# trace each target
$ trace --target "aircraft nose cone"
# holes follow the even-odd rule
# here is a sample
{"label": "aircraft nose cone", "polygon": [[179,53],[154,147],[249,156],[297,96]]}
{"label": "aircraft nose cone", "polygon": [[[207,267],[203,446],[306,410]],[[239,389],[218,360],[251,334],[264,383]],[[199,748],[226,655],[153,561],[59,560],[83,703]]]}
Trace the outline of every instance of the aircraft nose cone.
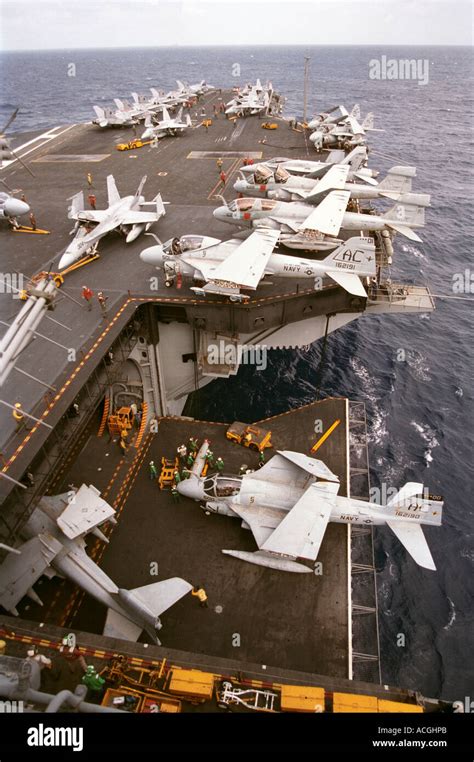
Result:
{"label": "aircraft nose cone", "polygon": [[76,252],[66,250],[60,258],[58,266],[59,270],[63,270],[71,265],[78,259],[80,255]]}
{"label": "aircraft nose cone", "polygon": [[213,214],[214,218],[218,219],[219,220],[225,220],[228,214],[228,208],[225,206],[221,206],[214,209]]}
{"label": "aircraft nose cone", "polygon": [[191,499],[198,500],[202,499],[204,496],[203,490],[199,480],[195,477],[191,476],[190,478],[182,481],[177,484],[177,489],[180,494]]}
{"label": "aircraft nose cone", "polygon": [[162,261],[163,251],[162,247],[158,246],[152,246],[145,249],[139,254],[140,258],[144,263],[152,265],[159,265]]}
{"label": "aircraft nose cone", "polygon": [[16,217],[21,216],[30,212],[30,208],[28,204],[22,201],[15,198],[10,198],[5,202],[4,209],[6,215],[10,217]]}

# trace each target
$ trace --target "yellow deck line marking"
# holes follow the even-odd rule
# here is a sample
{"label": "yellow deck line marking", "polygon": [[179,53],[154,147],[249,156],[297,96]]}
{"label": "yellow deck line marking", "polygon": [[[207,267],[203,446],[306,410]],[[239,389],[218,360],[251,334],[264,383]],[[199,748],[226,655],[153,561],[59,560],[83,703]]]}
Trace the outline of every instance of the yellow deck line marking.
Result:
{"label": "yellow deck line marking", "polygon": [[316,452],[322,445],[337,427],[341,421],[340,419],[336,419],[332,425],[329,428],[311,448],[311,452]]}

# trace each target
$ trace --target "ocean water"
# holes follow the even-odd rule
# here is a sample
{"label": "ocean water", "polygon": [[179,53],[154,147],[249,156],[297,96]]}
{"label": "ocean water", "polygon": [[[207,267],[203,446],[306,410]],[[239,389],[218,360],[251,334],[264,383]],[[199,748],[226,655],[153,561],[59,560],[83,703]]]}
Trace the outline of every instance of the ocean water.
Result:
{"label": "ocean water", "polygon": [[[113,97],[128,97],[131,91],[145,92],[149,87],[174,88],[176,77],[193,82],[203,79],[224,88],[256,79],[271,79],[276,89],[287,96],[286,114],[302,115],[303,55],[311,56],[310,112],[343,102],[349,108],[358,101],[364,114],[373,110],[380,132],[370,135],[370,165],[383,173],[394,164],[415,164],[418,169],[415,189],[433,195],[422,245],[397,237],[392,278],[429,285],[438,298],[432,315],[366,317],[329,336],[323,375],[319,378],[320,341],[305,350],[270,352],[265,372],[244,366],[236,377],[226,382],[224,395],[218,381],[201,390],[194,403],[201,417],[224,421],[259,419],[314,400],[319,385],[323,396],[343,395],[365,402],[367,408],[372,485],[402,486],[406,481],[420,481],[445,498],[443,527],[425,529],[438,572],[424,571],[413,563],[388,528],[375,531],[383,681],[421,690],[425,695],[456,699],[474,695],[474,597],[473,418],[472,307],[474,272],[472,261],[473,221],[472,51],[465,48],[421,48],[405,47],[231,48],[192,48],[5,53],[0,55],[0,121],[4,122],[14,106],[21,106],[14,128],[20,132],[91,119],[93,104],[110,103]],[[429,61],[429,83],[369,79],[369,62],[384,55],[394,59],[417,59]],[[463,275],[466,293],[454,293],[452,283]],[[397,646],[399,633],[405,635],[405,646]],[[238,63],[241,77],[232,76]]]}

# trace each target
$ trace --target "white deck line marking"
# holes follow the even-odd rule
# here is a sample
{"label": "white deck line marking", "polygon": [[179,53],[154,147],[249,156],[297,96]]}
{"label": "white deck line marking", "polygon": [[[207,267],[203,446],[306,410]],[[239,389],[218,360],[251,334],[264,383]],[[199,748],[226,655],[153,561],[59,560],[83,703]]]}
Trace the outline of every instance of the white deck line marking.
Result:
{"label": "white deck line marking", "polygon": [[[60,132],[56,134],[50,134],[55,130],[59,129],[59,126],[54,128],[31,140],[19,147],[14,149],[15,153],[20,154],[19,158],[23,160],[23,158],[39,148],[43,147],[48,142],[64,134],[77,125],[76,124],[70,125]],[[22,154],[18,153],[23,149],[41,139],[44,139],[42,143],[38,144],[28,151]],[[16,158],[14,159],[3,163],[2,169],[8,168],[19,160]]]}

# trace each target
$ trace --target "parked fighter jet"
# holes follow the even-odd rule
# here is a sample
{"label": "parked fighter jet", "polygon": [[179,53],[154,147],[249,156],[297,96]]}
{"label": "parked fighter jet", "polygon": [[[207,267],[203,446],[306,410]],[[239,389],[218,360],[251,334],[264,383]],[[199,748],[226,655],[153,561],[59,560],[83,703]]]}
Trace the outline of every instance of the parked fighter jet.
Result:
{"label": "parked fighter jet", "polygon": [[[313,195],[324,182],[330,188],[331,179],[339,173],[344,174],[349,178],[349,166],[340,164],[331,165],[328,171],[323,175],[324,180],[292,175],[280,166],[272,169],[265,163],[254,165],[252,172],[241,173],[241,178],[234,183],[234,190],[246,196],[260,197],[288,201],[305,200]],[[382,197],[398,200],[402,194],[408,194],[412,187],[412,179],[416,174],[416,167],[393,166],[388,172],[387,176],[376,186],[347,182],[343,185],[343,189],[349,191],[351,198],[366,199],[374,199]]]}
{"label": "parked fighter jet", "polygon": [[157,632],[162,626],[159,616],[173,605],[192,589],[192,585],[178,577],[168,579],[131,590],[119,588],[86,553],[85,536],[91,532],[103,541],[109,542],[98,527],[108,521],[115,524],[114,509],[100,497],[100,493],[95,487],[83,484],[78,490],[51,497],[43,497],[39,504],[22,530],[26,542],[17,548],[15,554],[8,555],[0,568],[0,605],[17,616],[16,606],[25,595],[37,603],[43,605],[32,586],[44,574],[51,578],[56,575],[66,577],[107,607],[107,617],[103,635],[136,641],[144,629],[159,646]]}
{"label": "parked fighter jet", "polygon": [[[379,172],[365,166],[368,158],[366,146],[357,146],[347,154],[341,150],[333,149],[329,151],[325,161],[313,161],[301,159],[291,159],[284,157],[275,157],[262,163],[272,170],[280,167],[292,175],[303,176],[311,178],[320,178],[330,169],[333,164],[349,164],[349,170],[348,181],[359,179],[376,186],[377,182],[374,178],[378,176]],[[245,175],[253,173],[254,165],[241,166],[240,171]]]}
{"label": "parked fighter jet", "polygon": [[182,120],[182,107],[175,118],[171,117],[166,107],[163,107],[162,119],[158,120],[154,120],[150,113],[145,120],[145,131],[141,137],[144,140],[163,137],[168,135],[175,136],[182,133],[192,125],[190,117],[188,113],[184,122]]}
{"label": "parked fighter jet", "polygon": [[178,276],[187,276],[206,283],[200,287],[192,286],[191,290],[200,295],[218,294],[228,296],[231,301],[244,301],[250,297],[241,293],[241,289],[255,290],[266,275],[304,279],[310,278],[321,286],[317,278],[330,277],[350,293],[365,298],[367,294],[359,277],[376,275],[375,245],[372,238],[354,237],[345,242],[322,261],[304,259],[272,252],[279,238],[279,231],[263,229],[253,232],[244,242],[235,239],[223,242],[218,239],[193,235],[171,240],[162,245],[150,247],[141,252],[140,257],[144,262],[161,267],[165,276],[165,284],[170,287]]}
{"label": "parked fighter jet", "polygon": [[[106,210],[94,210],[84,209],[84,197],[82,191],[72,197],[68,212],[68,217],[77,221],[73,232],[77,232],[75,237],[61,257],[59,264],[59,269],[63,269],[69,266],[82,257],[106,234],[118,228],[126,234],[126,243],[132,242],[144,231],[148,230],[153,223],[158,221],[165,213],[165,208],[160,193],[150,202],[146,202],[141,194],[147,177],[143,177],[134,196],[128,196],[121,198],[118,192],[113,175],[109,175],[107,179],[108,201],[109,205]],[[90,224],[97,224],[93,229],[89,230]]]}
{"label": "parked fighter jet", "polygon": [[[214,210],[213,214],[217,219],[241,226],[254,227],[266,227],[281,230],[280,240],[286,247],[318,251],[325,251],[341,243],[340,239],[335,238],[341,229],[348,231],[362,231],[395,230],[411,240],[422,241],[412,228],[423,227],[425,222],[424,211],[430,200],[430,196],[426,194],[408,194],[407,200],[403,194],[397,203],[390,209],[382,214],[367,214],[345,211],[350,197],[350,192],[345,190],[329,190],[335,183],[323,184],[327,176],[321,180],[317,191],[304,200],[308,203],[278,201],[269,199],[247,198],[237,199]],[[312,203],[318,203],[315,209]]]}
{"label": "parked fighter jet", "polygon": [[14,225],[16,224],[16,219],[30,212],[30,208],[27,203],[5,192],[0,192],[0,220],[6,220],[10,222]]}
{"label": "parked fighter jet", "polygon": [[366,132],[373,129],[374,121],[373,114],[369,113],[361,124],[354,116],[347,116],[342,123],[334,124],[321,123],[315,131],[310,135],[309,139],[317,150],[330,146],[338,146],[346,148],[364,144],[366,141]]}
{"label": "parked fighter jet", "polygon": [[91,122],[103,128],[110,127],[125,127],[132,126],[138,123],[138,119],[130,115],[125,111],[118,109],[119,108],[114,109],[106,107],[100,107],[95,105],[93,108],[97,116],[98,117]]}
{"label": "parked fighter jet", "polygon": [[271,83],[267,83],[266,88],[262,87],[260,80],[257,79],[256,85],[248,87],[236,94],[234,98],[226,104],[226,108],[225,113],[229,116],[242,116],[258,114],[264,111],[269,106],[271,94],[273,87]]}
{"label": "parked fighter jet", "polygon": [[212,86],[207,84],[205,80],[201,80],[201,82],[194,84],[188,84],[177,80],[178,92],[183,94],[187,96],[195,96],[204,94],[213,90],[215,88]]}
{"label": "parked fighter jet", "polygon": [[241,477],[218,475],[204,478],[195,473],[177,485],[180,494],[203,503],[205,511],[240,518],[243,528],[252,530],[259,551],[249,552],[223,549],[223,553],[255,564],[285,571],[307,573],[313,570],[296,559],[317,560],[328,522],[345,523],[355,526],[388,525],[415,561],[424,568],[432,570],[436,568],[420,524],[441,525],[443,503],[441,498],[425,497],[422,483],[407,483],[385,506],[360,500],[337,496],[340,481],[323,462],[298,452],[279,451],[261,469]]}
{"label": "parked fighter jet", "polygon": [[358,120],[361,118],[360,106],[356,103],[349,114],[347,110],[343,105],[333,106],[326,112],[322,112],[314,117],[307,125],[310,130],[318,129],[319,126],[323,124],[327,125],[340,123],[349,117],[352,117]]}

